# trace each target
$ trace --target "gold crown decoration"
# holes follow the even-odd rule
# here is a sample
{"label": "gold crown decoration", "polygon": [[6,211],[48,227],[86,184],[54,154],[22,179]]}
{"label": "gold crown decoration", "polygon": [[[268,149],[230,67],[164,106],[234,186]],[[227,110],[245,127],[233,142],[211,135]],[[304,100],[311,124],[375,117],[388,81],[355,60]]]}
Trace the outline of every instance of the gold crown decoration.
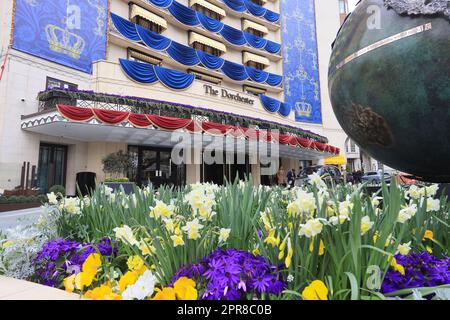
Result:
{"label": "gold crown decoration", "polygon": [[67,55],[73,58],[78,60],[85,48],[85,40],[81,37],[76,34],[72,33],[66,28],[64,29],[58,26],[54,25],[47,25],[45,29],[47,38],[49,45],[50,50]]}
{"label": "gold crown decoration", "polygon": [[301,117],[305,117],[310,118],[312,114],[312,105],[306,102],[297,102],[295,106],[295,109],[297,116]]}

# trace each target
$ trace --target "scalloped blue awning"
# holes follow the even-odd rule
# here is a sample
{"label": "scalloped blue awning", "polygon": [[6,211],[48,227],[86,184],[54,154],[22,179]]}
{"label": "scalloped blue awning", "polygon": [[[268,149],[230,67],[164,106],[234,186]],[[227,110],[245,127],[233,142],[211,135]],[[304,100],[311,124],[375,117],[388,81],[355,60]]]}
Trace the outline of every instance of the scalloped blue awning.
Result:
{"label": "scalloped blue awning", "polygon": [[249,77],[254,81],[260,83],[266,82],[269,77],[269,73],[265,72],[266,71],[256,69],[251,67],[246,67],[246,71]]}
{"label": "scalloped blue awning", "polygon": [[226,76],[227,76],[231,79],[237,81],[243,81],[247,80],[249,76],[248,75],[244,66],[239,64],[228,61],[226,61],[221,69]]}
{"label": "scalloped blue awning", "polygon": [[230,8],[235,11],[240,12],[244,12],[248,9],[247,8],[245,4],[242,0],[223,0],[224,3]]}
{"label": "scalloped blue awning", "polygon": [[269,40],[267,40],[267,43],[265,47],[265,50],[270,53],[277,54],[281,51],[281,44],[279,44]]}
{"label": "scalloped blue awning", "polygon": [[147,1],[156,6],[163,8],[167,8],[171,6],[174,1],[175,0],[147,0]]}
{"label": "scalloped blue awning", "polygon": [[166,86],[174,90],[183,90],[189,88],[195,80],[195,76],[187,73],[150,64],[127,60],[125,59],[119,59],[123,71],[132,79],[141,83],[151,84],[159,81]]}
{"label": "scalloped blue awning", "polygon": [[188,66],[192,66],[196,65],[200,63],[200,59],[198,58],[196,50],[190,47],[183,45],[180,44],[176,42],[172,42],[170,46],[166,51],[169,55],[173,59],[179,63]]}
{"label": "scalloped blue awning", "polygon": [[200,25],[200,22],[197,16],[197,11],[194,10],[188,7],[183,5],[176,1],[174,1],[170,7],[168,9],[171,14],[179,21],[184,24],[190,26],[196,26]]}
{"label": "scalloped blue awning", "polygon": [[291,106],[288,104],[280,101],[271,97],[264,95],[260,95],[260,100],[263,106],[267,111],[271,113],[275,113],[278,112],[281,116],[285,117],[289,116],[292,110]]}
{"label": "scalloped blue awning", "polygon": [[254,15],[254,16],[261,17],[265,15],[267,11],[267,9],[260,6],[248,0],[244,0],[245,5],[250,13]]}
{"label": "scalloped blue awning", "polygon": [[111,20],[113,23],[118,32],[119,32],[125,37],[130,40],[135,41],[140,41],[141,39],[136,29],[136,25],[128,20],[125,19],[113,13],[111,13]]}
{"label": "scalloped blue awning", "polygon": [[161,51],[167,50],[170,46],[171,46],[172,42],[171,40],[157,33],[151,31],[136,24],[136,28],[138,35],[143,42],[149,47],[156,50]]}
{"label": "scalloped blue awning", "polygon": [[227,25],[225,25],[220,33],[223,37],[226,40],[232,44],[239,46],[247,45],[247,41],[244,36],[242,31],[234,28]]}
{"label": "scalloped blue awning", "polygon": [[225,62],[225,60],[221,58],[204,52],[200,50],[197,50],[197,54],[202,64],[206,67],[213,70],[218,70],[222,68]]}
{"label": "scalloped blue awning", "polygon": [[283,79],[283,77],[279,75],[271,74],[270,73],[266,82],[268,82],[266,83],[272,86],[278,86],[282,83]]}
{"label": "scalloped blue awning", "polygon": [[222,0],[224,4],[225,4],[231,9],[237,12],[248,12],[253,15],[257,17],[264,17],[267,21],[275,23],[280,20],[280,14],[267,9],[254,3],[249,0]]}
{"label": "scalloped blue awning", "polygon": [[207,16],[200,12],[197,12],[197,15],[198,19],[203,27],[207,30],[211,32],[218,33],[223,30],[224,24],[224,23]]}
{"label": "scalloped blue awning", "polygon": [[245,38],[248,43],[253,47],[257,49],[264,49],[266,46],[268,41],[265,39],[254,35],[246,32],[243,32]]}

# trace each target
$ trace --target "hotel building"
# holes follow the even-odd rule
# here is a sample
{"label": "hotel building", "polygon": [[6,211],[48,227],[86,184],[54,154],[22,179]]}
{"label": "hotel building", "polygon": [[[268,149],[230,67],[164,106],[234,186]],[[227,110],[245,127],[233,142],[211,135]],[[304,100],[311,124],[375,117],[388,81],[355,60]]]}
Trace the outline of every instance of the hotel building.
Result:
{"label": "hotel building", "polygon": [[[76,193],[77,178],[84,172],[95,172],[97,184],[109,176],[103,170],[102,159],[113,152],[124,151],[131,155],[133,164],[128,173],[130,180],[139,184],[147,183],[180,185],[205,181],[218,183],[251,173],[256,184],[273,182],[273,177],[262,174],[262,168],[269,165],[251,155],[251,145],[262,148],[275,146],[277,161],[287,169],[323,163],[327,157],[345,156],[347,139],[332,111],[327,88],[327,72],[332,43],[340,25],[339,3],[319,0],[5,0],[0,3],[0,61],[2,68],[0,79],[0,189],[13,189],[23,183],[46,192],[52,185],[63,185],[70,196]],[[217,136],[234,146],[231,156],[228,149],[223,163],[205,163],[202,159]],[[184,165],[174,162],[172,150],[178,142],[173,136],[195,142],[183,156],[190,159]],[[24,170],[32,173],[30,181],[22,181]],[[225,152],[220,147],[214,149],[214,155]],[[245,159],[237,164],[236,158]]]}

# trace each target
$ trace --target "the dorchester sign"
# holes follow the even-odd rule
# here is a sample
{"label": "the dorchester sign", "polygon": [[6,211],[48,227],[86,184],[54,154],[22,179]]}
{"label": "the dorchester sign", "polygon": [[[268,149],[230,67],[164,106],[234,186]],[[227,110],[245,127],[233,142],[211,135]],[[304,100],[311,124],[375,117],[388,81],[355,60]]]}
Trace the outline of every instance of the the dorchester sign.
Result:
{"label": "the dorchester sign", "polygon": [[249,105],[253,105],[255,104],[255,100],[241,95],[242,94],[236,93],[231,93],[227,90],[222,88],[220,89],[212,87],[214,86],[209,85],[205,85],[204,84],[205,94],[208,95],[219,98],[226,99]]}

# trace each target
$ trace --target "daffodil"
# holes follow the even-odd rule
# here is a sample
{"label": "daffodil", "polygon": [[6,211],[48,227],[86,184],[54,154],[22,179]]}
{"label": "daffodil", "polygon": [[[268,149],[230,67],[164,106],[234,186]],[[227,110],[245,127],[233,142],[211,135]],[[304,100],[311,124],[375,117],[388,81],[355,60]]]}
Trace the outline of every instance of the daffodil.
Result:
{"label": "daffodil", "polygon": [[314,237],[322,232],[323,228],[323,224],[321,223],[320,219],[311,219],[306,222],[306,223],[301,225],[300,228],[299,235],[302,236],[307,236],[305,237],[310,238]]}
{"label": "daffodil", "polygon": [[328,289],[325,284],[321,281],[319,280],[315,280],[308,286],[303,290],[302,295],[303,299],[306,300],[328,300]]}
{"label": "daffodil", "polygon": [[231,231],[231,229],[229,229],[221,228],[219,234],[219,243],[223,243],[227,242],[228,238],[229,238]]}
{"label": "daffodil", "polygon": [[142,240],[139,243],[139,249],[140,249],[143,256],[152,255],[153,255],[156,253],[156,249],[150,242],[151,239],[147,238]]}
{"label": "daffodil", "polygon": [[115,233],[116,238],[128,244],[133,245],[139,246],[139,243],[134,236],[132,229],[129,226],[125,225],[119,228],[116,228],[113,230]]}
{"label": "daffodil", "polygon": [[186,226],[182,227],[181,229],[188,235],[188,239],[192,240],[196,240],[201,237],[199,232],[204,226],[200,224],[198,219],[195,219],[191,221],[186,223]]}
{"label": "daffodil", "polygon": [[399,245],[397,250],[399,254],[404,255],[408,255],[411,250],[411,241],[407,243],[399,244]]}
{"label": "daffodil", "polygon": [[275,237],[276,229],[272,229],[269,233],[268,237],[264,240],[264,243],[266,243],[272,246],[273,247],[278,247],[280,243],[281,240],[279,234],[278,237]]}
{"label": "daffodil", "polygon": [[172,205],[168,205],[161,201],[157,200],[156,199],[156,204],[154,207],[150,208],[150,217],[157,219],[161,218],[171,218],[174,213],[174,206]]}
{"label": "daffodil", "polygon": [[173,245],[174,247],[183,246],[185,245],[185,243],[182,236],[178,235],[174,235],[172,236],[171,237],[172,242],[173,240]]}
{"label": "daffodil", "polygon": [[434,235],[433,232],[434,231],[428,230],[427,229],[422,240],[423,241],[427,240],[425,239],[433,240]]}
{"label": "daffodil", "polygon": [[374,224],[375,223],[371,221],[369,216],[364,216],[361,220],[361,235],[362,235],[366,234],[373,226]]}
{"label": "daffodil", "polygon": [[391,255],[389,259],[390,263],[390,264],[394,271],[398,272],[403,275],[405,275],[405,270],[403,266],[397,263],[396,259],[393,257]]}
{"label": "daffodil", "polygon": [[292,262],[293,252],[294,254],[291,242],[291,240],[289,237],[287,244],[288,252],[285,261],[286,268],[289,268]]}
{"label": "daffodil", "polygon": [[[325,248],[323,240],[320,240],[319,244],[319,248],[318,255],[321,256],[324,254],[325,250]],[[311,240],[309,249],[311,253],[314,251],[314,240]]]}

